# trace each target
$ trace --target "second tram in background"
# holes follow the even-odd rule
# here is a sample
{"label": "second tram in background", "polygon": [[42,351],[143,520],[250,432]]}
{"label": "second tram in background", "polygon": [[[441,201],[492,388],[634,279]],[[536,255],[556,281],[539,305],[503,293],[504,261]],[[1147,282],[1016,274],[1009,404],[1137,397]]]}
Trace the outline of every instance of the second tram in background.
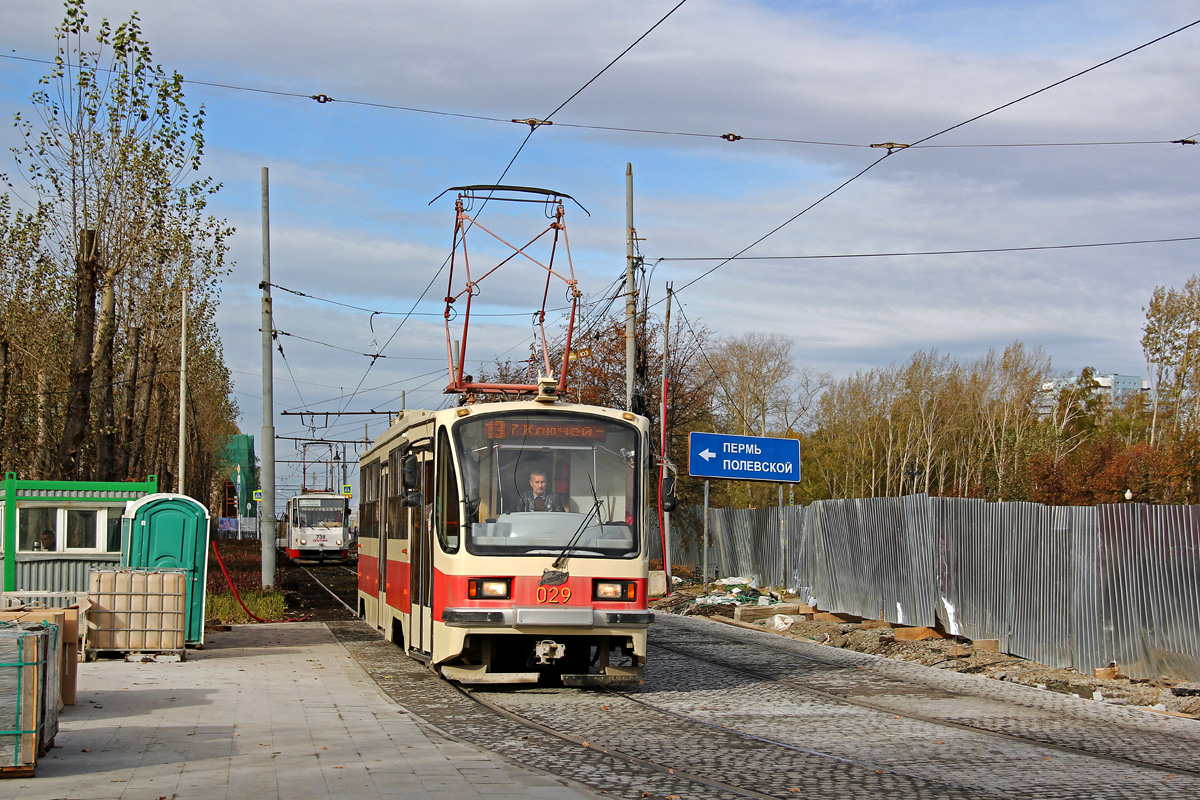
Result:
{"label": "second tram in background", "polygon": [[292,497],[287,501],[283,528],[284,532],[279,544],[290,558],[301,560],[345,560],[351,555],[349,500],[342,495],[330,492],[307,492]]}

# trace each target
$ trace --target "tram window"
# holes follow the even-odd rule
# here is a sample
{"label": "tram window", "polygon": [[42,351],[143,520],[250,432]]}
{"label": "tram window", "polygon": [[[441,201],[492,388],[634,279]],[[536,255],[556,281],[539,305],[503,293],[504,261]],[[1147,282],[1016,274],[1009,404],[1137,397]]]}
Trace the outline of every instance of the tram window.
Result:
{"label": "tram window", "polygon": [[570,543],[579,557],[634,557],[639,551],[640,526],[639,499],[643,487],[646,449],[636,428],[620,421],[546,410],[542,412],[518,412],[467,419],[455,425],[468,518],[462,522],[467,548],[473,554],[515,555],[559,552]]}
{"label": "tram window", "polygon": [[445,552],[452,554],[458,552],[460,537],[459,510],[459,493],[453,455],[446,432],[442,430],[439,435],[436,463],[436,479],[434,501],[435,529],[440,545]]}
{"label": "tram window", "polygon": [[402,460],[405,450],[401,448],[396,448],[389,454],[387,478],[385,482],[386,490],[387,525],[387,539],[406,539],[408,535],[406,524],[407,515],[402,503],[404,491],[401,478],[402,468]]}
{"label": "tram window", "polygon": [[293,524],[301,527],[312,528],[336,528],[344,526],[346,511],[346,501],[341,498],[323,498],[301,497],[296,499],[293,508]]}
{"label": "tram window", "polygon": [[359,536],[365,538],[378,538],[380,533],[378,502],[378,481],[380,474],[380,463],[377,459],[362,466],[360,474],[361,498],[359,508]]}

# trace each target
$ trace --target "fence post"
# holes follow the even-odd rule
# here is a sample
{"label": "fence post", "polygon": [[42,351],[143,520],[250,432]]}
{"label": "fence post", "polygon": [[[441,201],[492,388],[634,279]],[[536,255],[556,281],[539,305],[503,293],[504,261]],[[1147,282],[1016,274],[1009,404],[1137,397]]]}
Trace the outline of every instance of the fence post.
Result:
{"label": "fence post", "polygon": [[781,482],[778,486],[778,509],[780,524],[780,570],[781,584],[783,591],[786,591],[786,577],[787,569],[786,565],[787,545],[787,522],[784,514],[783,497],[783,485]]}
{"label": "fence post", "polygon": [[703,524],[702,547],[702,584],[704,592],[707,596],[708,588],[709,528],[709,480],[704,480],[704,505]]}

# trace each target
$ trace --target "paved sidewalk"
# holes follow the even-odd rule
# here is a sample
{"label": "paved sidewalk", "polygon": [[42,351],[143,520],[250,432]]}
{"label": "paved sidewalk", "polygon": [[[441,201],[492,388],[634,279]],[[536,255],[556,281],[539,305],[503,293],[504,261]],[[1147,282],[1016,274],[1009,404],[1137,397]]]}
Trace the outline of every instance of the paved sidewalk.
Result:
{"label": "paved sidewalk", "polygon": [[575,784],[516,766],[482,750],[447,739],[407,713],[379,690],[320,622],[236,626],[230,631],[208,635],[204,650],[189,651],[186,662],[129,663],[122,661],[102,661],[80,665],[78,705],[64,708],[55,747],[38,762],[35,779],[0,780],[0,799],[158,800],[235,798],[239,800],[333,798],[411,798],[515,800],[522,798],[576,800],[599,797]]}

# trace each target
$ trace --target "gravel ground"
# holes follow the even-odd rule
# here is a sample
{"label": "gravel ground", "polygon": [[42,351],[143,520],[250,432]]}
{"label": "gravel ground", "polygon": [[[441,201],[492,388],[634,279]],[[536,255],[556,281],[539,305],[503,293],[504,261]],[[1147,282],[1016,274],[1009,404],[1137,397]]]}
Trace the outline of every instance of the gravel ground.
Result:
{"label": "gravel ground", "polygon": [[[820,620],[799,620],[778,635],[813,641],[830,646],[948,670],[975,674],[1116,704],[1142,707],[1148,710],[1200,718],[1200,683],[1165,679],[1133,680],[1121,676],[1111,679],[1098,678],[1067,668],[1055,668],[1007,654],[979,650],[966,638],[932,639],[912,642],[897,641],[890,627],[867,628],[863,624]],[[700,593],[687,588],[677,589],[671,597],[654,599],[651,604],[659,613],[667,611],[684,615],[733,618],[736,606],[730,605],[697,605],[693,599]],[[784,603],[798,603],[798,598],[784,597]],[[765,621],[754,625],[767,630]]]}

